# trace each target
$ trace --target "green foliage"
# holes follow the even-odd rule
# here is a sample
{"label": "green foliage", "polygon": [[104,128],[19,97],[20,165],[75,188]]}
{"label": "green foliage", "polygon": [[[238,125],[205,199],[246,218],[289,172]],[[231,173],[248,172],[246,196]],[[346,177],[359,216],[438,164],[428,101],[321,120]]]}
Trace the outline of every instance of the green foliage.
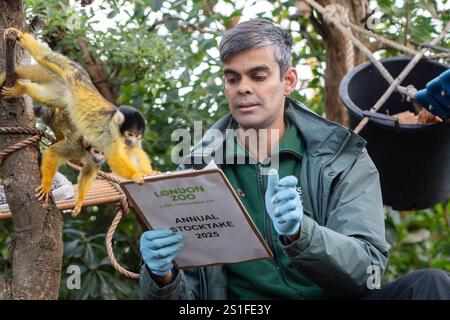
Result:
{"label": "green foliage", "polygon": [[[110,264],[105,245],[106,230],[113,218],[114,206],[108,204],[104,210],[100,211],[95,207],[85,209],[81,218],[71,219],[69,214],[64,226],[64,256],[60,295],[62,299],[138,299],[138,282],[119,275]],[[113,245],[115,256],[122,266],[131,271],[139,272],[140,264],[138,241],[142,230],[131,214],[124,218],[118,227],[114,239]],[[70,265],[78,266],[81,271],[81,288],[68,290],[67,279],[73,274],[65,272]]]}
{"label": "green foliage", "polygon": [[0,276],[7,276],[11,275],[10,254],[11,237],[12,227],[12,221],[0,221]]}
{"label": "green foliage", "polygon": [[418,269],[431,268],[436,268],[445,270],[450,272],[450,223],[449,219],[450,205],[450,200],[445,203],[437,205],[430,209],[413,212],[399,212],[388,208],[386,212],[386,235],[390,248],[389,250],[390,258],[387,270],[382,282],[389,282]]}
{"label": "green foliage", "polygon": [[[201,120],[205,129],[227,112],[228,108],[222,90],[222,76],[217,49],[221,32],[234,24],[243,11],[244,2],[223,0],[230,10],[226,13],[213,7],[220,1],[190,0],[147,1],[139,0],[116,0],[96,1],[92,7],[80,8],[67,5],[68,1],[26,0],[25,6],[28,19],[38,13],[46,17],[47,25],[40,35],[56,50],[83,64],[82,53],[78,40],[87,39],[89,43],[88,51],[103,62],[113,91],[120,92],[116,103],[134,105],[144,113],[148,123],[144,147],[151,157],[156,170],[173,170],[176,166],[170,160],[171,148],[177,143],[171,141],[171,133],[178,128],[193,128],[194,121]],[[138,283],[118,274],[109,264],[104,243],[105,233],[114,215],[114,207],[110,205],[84,209],[75,220],[67,215],[64,231],[65,248],[61,286],[61,299],[129,299],[137,297]],[[416,269],[431,267],[449,270],[450,232],[444,217],[444,205],[438,205],[428,210],[402,213],[386,209],[386,228],[390,249],[390,262],[382,282],[394,280]],[[324,100],[325,48],[321,37],[313,28],[309,19],[304,17],[294,17],[296,0],[270,1],[274,10],[258,12],[254,16],[270,18],[286,27],[292,34],[296,45],[293,54],[293,66],[306,65],[311,67],[312,79],[305,80],[300,90],[294,93],[293,97],[302,101],[319,114],[324,114]],[[436,35],[450,17],[448,10],[439,12],[435,0],[410,0],[406,1],[379,0],[371,2],[372,8],[384,15],[377,32],[396,41],[416,47]],[[115,238],[114,250],[117,260],[130,270],[137,272],[140,264],[139,237],[142,231],[130,214],[119,225]],[[9,273],[8,252],[12,230],[12,221],[0,221],[0,274],[4,275]],[[81,290],[68,290],[66,284],[69,275],[66,271],[69,265],[78,265],[82,270]],[[398,54],[395,50],[381,51],[381,58]],[[72,170],[62,169],[74,183],[76,176]],[[448,37],[440,45],[449,47]],[[312,96],[305,95],[309,89]],[[107,27],[99,28],[99,24]]]}

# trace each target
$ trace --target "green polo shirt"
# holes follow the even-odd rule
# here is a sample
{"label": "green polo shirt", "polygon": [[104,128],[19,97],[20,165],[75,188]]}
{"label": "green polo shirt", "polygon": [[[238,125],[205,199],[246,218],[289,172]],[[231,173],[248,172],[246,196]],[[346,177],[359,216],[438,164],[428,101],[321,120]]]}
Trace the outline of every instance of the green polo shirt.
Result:
{"label": "green polo shirt", "polygon": [[[267,185],[267,176],[261,174],[261,169],[270,165],[256,163],[256,159],[250,164],[251,155],[236,137],[233,150],[225,150],[225,163],[222,169],[244,205],[261,234],[271,248],[274,255],[274,259],[231,264],[226,265],[228,288],[228,299],[312,299],[325,297],[325,291],[304,276],[289,263],[287,256],[283,254],[279,238],[273,226],[271,219],[266,213],[264,196]],[[304,152],[304,146],[300,131],[286,119],[286,131],[279,143],[279,173],[280,179],[289,175],[300,176],[301,162]],[[234,159],[234,164],[230,164],[230,159]]]}

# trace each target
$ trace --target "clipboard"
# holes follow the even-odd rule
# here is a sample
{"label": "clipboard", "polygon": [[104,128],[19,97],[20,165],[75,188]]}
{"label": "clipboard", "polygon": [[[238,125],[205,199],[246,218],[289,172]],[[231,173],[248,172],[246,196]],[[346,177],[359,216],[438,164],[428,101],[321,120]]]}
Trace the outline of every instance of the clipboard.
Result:
{"label": "clipboard", "polygon": [[140,185],[130,181],[120,182],[121,186],[135,212],[139,222],[149,230],[169,227],[174,231],[183,233],[184,241],[184,246],[174,261],[174,265],[179,269],[252,261],[262,259],[270,259],[274,256],[223,172],[218,168],[199,170],[187,170],[149,176],[144,177],[144,184]]}

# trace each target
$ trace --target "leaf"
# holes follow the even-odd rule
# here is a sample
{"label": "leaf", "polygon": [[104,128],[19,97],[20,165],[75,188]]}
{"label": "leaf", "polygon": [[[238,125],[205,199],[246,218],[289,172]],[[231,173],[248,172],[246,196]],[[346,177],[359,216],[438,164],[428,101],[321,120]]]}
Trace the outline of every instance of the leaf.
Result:
{"label": "leaf", "polygon": [[78,240],[74,240],[64,244],[64,255],[66,258],[70,258],[72,257],[79,252],[81,248],[79,246],[80,241]]}
{"label": "leaf", "polygon": [[160,10],[162,6],[163,2],[162,0],[151,0],[150,2],[150,6],[153,11],[155,11],[155,12]]}
{"label": "leaf", "polygon": [[109,12],[107,16],[108,19],[111,19],[115,17],[116,16],[118,12],[114,10],[113,10]]}
{"label": "leaf", "polygon": [[84,257],[84,262],[90,269],[94,268],[95,259],[95,255],[91,246],[90,244],[86,245]]}

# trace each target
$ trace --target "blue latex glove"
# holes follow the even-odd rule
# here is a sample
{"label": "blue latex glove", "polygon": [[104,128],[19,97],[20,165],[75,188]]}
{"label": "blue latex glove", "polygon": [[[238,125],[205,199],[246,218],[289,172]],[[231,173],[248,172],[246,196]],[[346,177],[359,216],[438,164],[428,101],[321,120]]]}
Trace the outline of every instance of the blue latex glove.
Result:
{"label": "blue latex glove", "polygon": [[414,99],[418,102],[425,108],[433,114],[445,120],[450,118],[450,70],[447,70],[439,76],[432,80],[428,82],[425,89],[419,91],[415,94]]}
{"label": "blue latex glove", "polygon": [[287,176],[280,180],[279,179],[278,171],[274,169],[270,169],[268,177],[268,184],[265,196],[265,201],[267,212],[272,220],[275,230],[279,235],[290,236],[294,235],[299,231],[301,222],[303,219],[303,206],[299,195],[296,189],[298,181],[296,177],[292,176]]}
{"label": "blue latex glove", "polygon": [[158,229],[149,231],[143,233],[140,239],[140,250],[144,261],[152,273],[158,276],[165,276],[172,270],[173,266],[172,262],[183,246],[183,237],[181,233],[176,233],[169,229]]}

